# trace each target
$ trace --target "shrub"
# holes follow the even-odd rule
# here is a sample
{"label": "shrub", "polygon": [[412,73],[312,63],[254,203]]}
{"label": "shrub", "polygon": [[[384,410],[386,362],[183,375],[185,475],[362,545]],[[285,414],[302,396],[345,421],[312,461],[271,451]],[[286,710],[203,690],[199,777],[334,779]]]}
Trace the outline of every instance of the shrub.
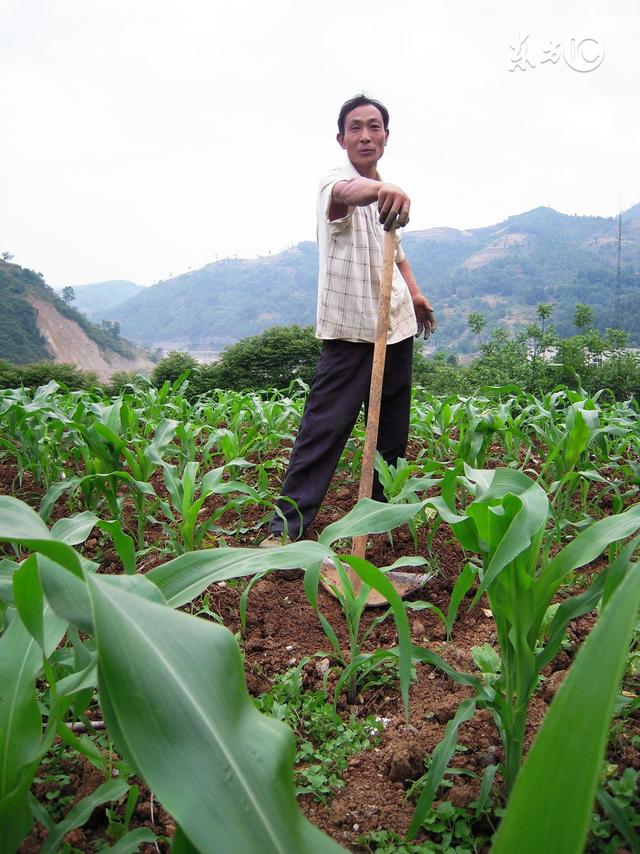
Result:
{"label": "shrub", "polygon": [[431,358],[425,357],[420,348],[414,348],[413,385],[419,385],[427,391],[434,394],[462,394],[466,392],[468,387],[467,369],[457,366],[455,355],[438,352]]}
{"label": "shrub", "polygon": [[99,384],[95,373],[83,371],[72,364],[47,362],[39,362],[23,365],[11,365],[6,362],[0,362],[0,387],[7,388],[22,386],[29,388],[35,388],[46,384],[53,380],[70,389],[89,389]]}
{"label": "shrub", "polygon": [[158,362],[151,375],[151,383],[157,387],[161,387],[167,380],[172,383],[180,377],[184,372],[194,373],[198,367],[198,363],[189,353],[178,351],[172,351]]}
{"label": "shrub", "polygon": [[149,378],[135,372],[119,371],[112,375],[106,387],[107,393],[111,395],[118,395],[124,390],[126,386],[131,385],[137,386],[142,385],[147,386],[150,382]]}
{"label": "shrub", "polygon": [[300,378],[306,383],[311,382],[321,349],[321,341],[315,337],[313,327],[286,326],[271,327],[258,335],[246,338],[228,348],[223,352],[219,361],[202,367],[197,378],[193,378],[192,387],[197,387],[201,393],[216,387],[237,390],[271,388],[287,388],[293,380]]}

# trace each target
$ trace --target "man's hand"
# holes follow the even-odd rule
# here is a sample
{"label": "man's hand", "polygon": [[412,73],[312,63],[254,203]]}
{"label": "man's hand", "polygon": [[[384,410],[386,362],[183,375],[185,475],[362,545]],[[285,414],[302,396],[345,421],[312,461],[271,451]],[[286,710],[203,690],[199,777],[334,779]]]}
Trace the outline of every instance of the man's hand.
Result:
{"label": "man's hand", "polygon": [[394,225],[397,227],[405,227],[409,220],[410,200],[406,193],[398,187],[394,185],[386,183],[380,183],[377,197],[378,201],[379,219],[383,225],[385,231],[389,231]]}
{"label": "man's hand", "polygon": [[423,336],[426,341],[436,330],[437,324],[433,308],[430,303],[424,295],[420,293],[416,293],[412,298],[417,321],[417,330],[416,337]]}

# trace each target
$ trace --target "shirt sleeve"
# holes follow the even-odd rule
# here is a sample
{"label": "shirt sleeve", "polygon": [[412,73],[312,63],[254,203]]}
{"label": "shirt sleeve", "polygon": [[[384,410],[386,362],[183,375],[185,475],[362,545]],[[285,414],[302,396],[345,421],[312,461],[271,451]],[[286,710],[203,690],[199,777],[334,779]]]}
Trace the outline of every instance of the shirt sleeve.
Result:
{"label": "shirt sleeve", "polygon": [[319,208],[326,223],[332,226],[338,225],[347,222],[351,217],[355,210],[355,206],[349,206],[346,215],[341,218],[333,220],[329,220],[329,214],[332,201],[332,192],[335,185],[342,181],[349,180],[350,176],[346,174],[341,168],[335,168],[325,175],[320,184],[319,193],[320,201]]}
{"label": "shirt sleeve", "polygon": [[396,245],[395,262],[397,263],[402,262],[406,257],[401,242],[400,234],[396,230],[395,237],[395,247]]}

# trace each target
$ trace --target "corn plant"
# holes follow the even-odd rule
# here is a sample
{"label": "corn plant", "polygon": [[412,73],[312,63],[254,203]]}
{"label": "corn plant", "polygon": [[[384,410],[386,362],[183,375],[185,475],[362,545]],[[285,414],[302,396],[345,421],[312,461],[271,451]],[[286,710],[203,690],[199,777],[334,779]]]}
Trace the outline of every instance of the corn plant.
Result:
{"label": "corn plant", "polygon": [[[51,670],[46,659],[56,647],[69,623],[93,639],[93,655],[88,666],[55,686],[59,705],[64,705],[71,694],[98,682],[101,710],[118,751],[146,783],[177,822],[173,851],[210,852],[213,838],[218,849],[276,853],[327,854],[344,850],[303,818],[296,802],[293,781],[294,737],[281,722],[260,714],[249,697],[244,681],[240,651],[231,633],[222,626],[171,609],[161,589],[142,576],[102,576],[68,544],[58,539],[26,504],[4,495],[0,499],[0,539],[33,551],[30,557],[15,566],[11,586],[2,575],[0,591],[11,590],[8,626],[0,638],[0,805],[0,850],[14,852],[37,816],[51,829],[54,846],[73,825],[71,813],[55,827],[29,793],[31,779],[59,714],[49,718],[44,737],[35,691],[35,680],[45,678],[51,686]],[[106,800],[122,797],[129,786],[117,779],[99,794]],[[129,843],[144,841],[140,833]]]}
{"label": "corn plant", "polygon": [[[376,451],[375,467],[386,498],[389,503],[416,503],[420,501],[420,493],[439,483],[439,478],[424,474],[427,469],[437,473],[440,465],[434,462],[423,464],[410,464],[403,458],[399,458],[395,466],[388,464],[380,454]],[[424,508],[413,518],[409,519],[407,523],[411,533],[416,551],[418,550],[418,539],[417,532],[418,524],[427,522],[428,515],[435,515],[433,510]],[[414,477],[415,473],[423,476]]]}
{"label": "corn plant", "polygon": [[[18,482],[22,483],[24,472],[30,472],[36,481],[46,488],[59,479],[65,457],[61,451],[64,437],[71,419],[61,404],[63,395],[56,395],[60,388],[54,381],[39,388],[32,394],[22,388],[5,393],[0,400],[0,418],[3,424],[3,434],[0,438],[0,449],[4,449],[4,455],[13,458],[17,467]],[[67,401],[72,397],[67,395]]]}
{"label": "corn plant", "polygon": [[[136,437],[132,443],[133,447],[122,447],[122,453],[133,479],[138,483],[148,483],[157,468],[162,464],[164,457],[169,451],[174,436],[179,425],[177,421],[169,419],[162,419],[158,424],[153,440],[149,442],[147,437]],[[133,493],[138,526],[137,536],[139,549],[144,548],[145,508],[145,497],[148,493],[136,488]]]}
{"label": "corn plant", "polygon": [[[551,559],[543,547],[543,537],[550,511],[547,497],[543,489],[521,472],[508,469],[476,470],[466,466],[461,482],[473,500],[461,508],[456,507],[455,493],[449,489],[439,497],[428,501],[449,525],[463,548],[482,557],[480,582],[473,605],[486,593],[495,622],[501,663],[500,675],[490,692],[474,677],[465,681],[476,688],[478,705],[491,710],[503,741],[505,752],[504,775],[507,792],[511,791],[521,765],[527,709],[541,670],[556,656],[569,621],[596,606],[603,591],[607,573],[600,573],[586,593],[564,601],[552,620],[546,645],[541,638],[541,629],[545,615],[559,586],[572,571],[592,561],[613,543],[632,535],[640,528],[640,505],[635,505],[624,513],[601,520],[582,532]],[[622,557],[628,564],[631,554],[628,546]],[[431,653],[425,652],[422,660],[436,661]]]}
{"label": "corn plant", "polygon": [[[493,854],[538,854],[541,850],[553,854],[581,854],[584,850],[610,722],[640,601],[640,568],[636,563],[622,578],[612,579],[618,585],[608,591],[610,599],[603,608],[598,623],[579,651],[570,671],[553,700],[514,787],[492,849]],[[632,829],[628,840],[631,850],[637,850],[638,844]]]}
{"label": "corn plant", "polygon": [[241,502],[235,499],[200,519],[205,500],[212,494],[225,495],[233,493],[243,496],[242,501],[261,502],[261,497],[254,488],[238,481],[224,481],[223,477],[225,470],[230,466],[221,466],[208,472],[199,480],[197,476],[199,466],[198,462],[187,462],[180,477],[177,467],[166,462],[162,462],[165,484],[169,494],[170,501],[159,500],[159,507],[168,522],[161,522],[163,529],[168,536],[171,547],[179,553],[199,548],[208,532],[220,516],[231,507],[237,507]]}

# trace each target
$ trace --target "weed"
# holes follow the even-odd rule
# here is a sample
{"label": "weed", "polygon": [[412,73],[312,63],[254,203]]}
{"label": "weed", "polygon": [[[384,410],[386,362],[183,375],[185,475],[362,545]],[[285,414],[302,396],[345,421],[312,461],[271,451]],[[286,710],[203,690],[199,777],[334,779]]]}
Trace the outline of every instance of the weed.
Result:
{"label": "weed", "polygon": [[382,723],[371,715],[361,722],[352,717],[346,723],[335,711],[325,690],[301,691],[300,666],[277,677],[272,689],[254,700],[259,710],[289,724],[296,734],[296,794],[312,794],[316,800],[323,801],[332,796],[344,785],[343,775],[350,756],[368,749],[375,743],[378,734],[382,728]]}

